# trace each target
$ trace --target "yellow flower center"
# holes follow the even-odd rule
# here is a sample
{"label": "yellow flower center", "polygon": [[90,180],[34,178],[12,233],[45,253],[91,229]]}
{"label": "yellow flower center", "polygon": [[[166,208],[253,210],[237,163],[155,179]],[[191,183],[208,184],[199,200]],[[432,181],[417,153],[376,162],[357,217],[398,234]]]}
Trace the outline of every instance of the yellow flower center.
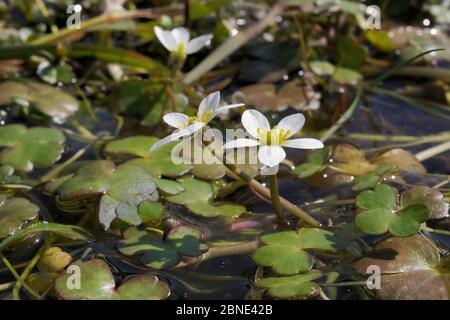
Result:
{"label": "yellow flower center", "polygon": [[261,143],[267,145],[283,145],[290,133],[290,130],[278,129],[277,130],[276,126],[270,130],[267,130],[258,128],[257,131],[258,137]]}
{"label": "yellow flower center", "polygon": [[196,116],[192,116],[187,119],[184,123],[179,126],[180,129],[186,128],[188,126],[195,123],[196,122],[201,122],[206,123],[211,119],[213,115],[213,111],[210,109],[209,109],[203,114],[205,115],[201,116],[200,115],[199,111]]}
{"label": "yellow flower center", "polygon": [[180,57],[184,57],[186,56],[185,51],[185,43],[183,42],[179,42],[176,50],[175,54]]}

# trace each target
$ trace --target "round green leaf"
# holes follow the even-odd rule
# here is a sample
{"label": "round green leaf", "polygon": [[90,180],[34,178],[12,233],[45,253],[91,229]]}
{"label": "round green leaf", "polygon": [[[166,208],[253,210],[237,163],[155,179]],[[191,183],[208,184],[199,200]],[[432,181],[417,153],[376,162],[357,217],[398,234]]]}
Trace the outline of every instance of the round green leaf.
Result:
{"label": "round green leaf", "polygon": [[170,291],[166,283],[162,282],[155,275],[139,275],[128,278],[116,289],[115,280],[108,265],[103,260],[95,259],[87,262],[79,260],[71,265],[73,271],[75,266],[79,268],[79,288],[68,285],[76,275],[67,274],[63,274],[57,278],[54,287],[58,298],[66,300],[160,300],[165,299],[169,296]]}
{"label": "round green leaf", "polygon": [[261,242],[265,245],[257,249],[253,255],[253,260],[260,265],[270,267],[279,274],[289,275],[299,273],[307,272],[312,266],[312,261],[305,249],[313,249],[327,251],[335,251],[346,247],[346,244],[332,233],[325,230],[312,228],[310,229],[303,229],[296,231],[288,231],[280,232],[264,235],[260,237]]}
{"label": "round green leaf", "polygon": [[59,159],[63,150],[63,144],[65,140],[64,136],[59,130],[52,128],[45,128],[37,127],[28,129],[22,125],[16,124],[14,125],[7,125],[0,127],[0,146],[7,148],[0,152],[0,164],[12,166],[15,170],[26,171],[31,171],[35,168],[44,168],[49,166]]}
{"label": "round green leaf", "polygon": [[428,209],[425,205],[421,204],[416,204],[405,208],[398,212],[391,220],[389,229],[390,233],[398,237],[408,237],[416,234],[419,232],[421,223],[425,222],[429,218],[430,214]]}
{"label": "round green leaf", "polygon": [[4,195],[0,195],[0,238],[4,238],[9,235],[20,229],[25,222],[36,219],[38,216],[39,207],[28,200],[27,199],[15,197],[16,198],[9,198]]}
{"label": "round green leaf", "polygon": [[438,249],[431,239],[426,238],[422,235],[416,235],[411,237],[405,238],[392,237],[382,241],[375,246],[369,255],[357,261],[354,265],[358,273],[367,276],[372,275],[369,270],[368,266],[379,266],[381,274],[381,285],[379,290],[375,290],[382,299],[395,300],[446,300],[450,299],[450,292],[449,288],[450,278],[450,274],[447,267],[443,266],[440,260],[440,255]]}
{"label": "round green leaf", "polygon": [[207,217],[224,216],[236,217],[245,212],[245,207],[233,203],[213,202],[213,199],[215,195],[215,191],[212,183],[204,181],[191,177],[184,177],[177,180],[185,190],[177,195],[170,196],[166,198],[169,202],[181,204],[186,206],[189,210],[195,214]]}
{"label": "round green leaf", "polygon": [[125,163],[116,167],[113,162],[105,160],[98,160],[87,163],[83,166],[73,175],[69,177],[64,177],[49,183],[46,187],[46,191],[58,194],[61,201],[68,201],[91,197],[101,196],[100,203],[98,207],[99,220],[106,230],[115,218],[119,219],[133,225],[138,225],[142,222],[139,216],[137,207],[142,201],[151,200],[157,200],[158,196],[156,189],[156,185],[153,181],[152,176],[140,167]]}
{"label": "round green leaf", "polygon": [[181,258],[177,252],[176,248],[169,243],[163,241],[161,237],[155,234],[151,234],[144,231],[141,231],[135,228],[128,228],[123,235],[124,239],[116,244],[117,249],[123,254],[129,256],[140,255],[140,261],[145,265],[150,268],[158,270],[163,269],[169,269],[175,266],[180,262]]}
{"label": "round green leaf", "polygon": [[267,289],[267,292],[271,297],[280,299],[303,298],[307,298],[316,295],[318,292],[319,286],[312,281],[322,277],[322,273],[317,270],[312,270],[308,272],[309,273],[285,277],[264,278],[256,282],[256,287]]}

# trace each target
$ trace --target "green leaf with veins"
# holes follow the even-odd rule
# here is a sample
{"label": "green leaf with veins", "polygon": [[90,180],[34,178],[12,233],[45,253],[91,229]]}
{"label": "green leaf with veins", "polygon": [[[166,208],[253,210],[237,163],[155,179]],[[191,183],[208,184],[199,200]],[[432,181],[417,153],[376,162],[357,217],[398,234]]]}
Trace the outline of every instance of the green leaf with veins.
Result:
{"label": "green leaf with veins", "polygon": [[356,216],[355,221],[356,226],[362,231],[368,234],[375,235],[383,234],[389,231],[392,234],[399,237],[408,237],[417,234],[420,229],[420,224],[426,221],[429,217],[430,213],[426,206],[422,204],[415,204],[397,211],[397,201],[398,195],[396,189],[384,184],[376,186],[373,191],[369,190],[364,191],[357,196],[356,203],[359,208],[364,210]]}
{"label": "green leaf with veins", "polygon": [[215,188],[213,183],[186,176],[178,179],[177,181],[181,184],[184,189],[184,191],[176,195],[170,196],[166,198],[167,201],[183,205],[193,213],[201,216],[208,217],[224,216],[235,217],[246,211],[245,207],[237,204],[226,202],[214,202],[213,200],[218,190]]}
{"label": "green leaf with veins", "polygon": [[317,294],[320,286],[312,281],[322,277],[322,273],[317,270],[310,270],[308,273],[284,277],[272,277],[260,279],[255,283],[256,287],[266,289],[269,295],[274,298],[280,299],[303,298],[308,298]]}
{"label": "green leaf with veins", "polygon": [[35,220],[38,216],[39,207],[28,200],[24,198],[14,197],[15,198],[10,198],[5,195],[0,195],[0,239],[4,238],[13,233],[19,229],[28,221]]}
{"label": "green leaf with veins", "polygon": [[152,176],[140,167],[125,163],[116,167],[113,162],[106,160],[99,160],[89,162],[83,166],[73,175],[69,177],[63,177],[47,184],[46,191],[56,193],[61,201],[67,201],[100,196],[100,203],[98,208],[99,220],[106,230],[115,218],[119,219],[133,225],[139,225],[142,221],[138,214],[138,205],[142,202],[148,200],[157,200],[158,196],[156,189],[156,185],[153,181]]}
{"label": "green leaf with veins", "polygon": [[158,270],[165,269],[169,269],[177,265],[181,260],[182,256],[199,256],[208,250],[207,246],[201,239],[203,235],[202,231],[195,227],[191,226],[182,225],[171,230],[165,241],[159,234],[147,232],[143,230],[139,230],[133,227],[126,230],[123,236],[125,238],[116,244],[118,251],[127,256],[139,256],[141,263],[150,268]]}
{"label": "green leaf with veins", "polygon": [[50,166],[59,159],[64,149],[63,144],[65,140],[64,136],[59,130],[52,128],[35,127],[29,129],[22,125],[18,124],[0,126],[0,147],[6,147],[0,153],[0,163],[4,165],[8,165],[12,167],[16,170],[25,171],[31,171],[35,168],[44,168]]}
{"label": "green leaf with veins", "polygon": [[81,278],[80,281],[80,288],[73,288],[67,285],[71,282],[71,273],[64,273],[59,276],[55,282],[54,289],[58,298],[66,300],[162,300],[167,298],[170,294],[170,290],[167,284],[159,279],[155,276],[150,274],[137,275],[126,278],[117,289],[114,277],[107,263],[99,259],[94,259],[86,262],[79,260],[70,265],[69,268],[75,266],[79,268]]}
{"label": "green leaf with veins", "polygon": [[260,240],[264,245],[256,250],[252,256],[254,261],[259,265],[270,267],[278,274],[289,275],[306,272],[312,268],[312,261],[306,250],[311,249],[325,251],[334,251],[346,248],[346,243],[342,240],[338,238],[332,233],[325,230],[312,228],[310,229],[301,229],[297,231],[286,231],[269,234],[261,236]]}

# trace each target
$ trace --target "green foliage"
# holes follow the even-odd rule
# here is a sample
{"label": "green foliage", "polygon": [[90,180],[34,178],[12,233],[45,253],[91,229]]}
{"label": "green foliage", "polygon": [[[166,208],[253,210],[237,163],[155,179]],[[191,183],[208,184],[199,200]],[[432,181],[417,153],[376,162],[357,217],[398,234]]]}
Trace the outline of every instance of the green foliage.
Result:
{"label": "green foliage", "polygon": [[270,267],[277,273],[283,275],[291,275],[299,273],[304,273],[310,270],[312,266],[312,260],[306,250],[311,249],[325,251],[334,251],[345,248],[345,243],[331,232],[320,229],[301,229],[297,231],[287,231],[264,235],[259,238],[264,245],[256,250],[253,255],[253,260],[258,264],[263,266]]}
{"label": "green foliage", "polygon": [[19,104],[24,105],[27,113],[29,113],[28,106],[29,105],[44,115],[48,117],[57,123],[61,123],[67,118],[75,114],[75,112],[79,110],[80,105],[79,101],[72,96],[65,92],[48,85],[30,81],[6,81],[0,84],[0,106],[9,105],[15,102]]}
{"label": "green foliage", "polygon": [[141,168],[130,164],[123,164],[117,167],[111,161],[103,160],[89,162],[82,167],[73,175],[62,177],[47,184],[46,190],[51,193],[57,194],[62,201],[70,201],[90,197],[100,197],[100,202],[98,208],[99,221],[105,229],[108,229],[112,221],[116,218],[133,225],[139,225],[142,221],[138,213],[138,205],[143,201],[157,199],[156,184],[154,183],[151,175]]}
{"label": "green foliage", "polygon": [[266,289],[268,294],[272,297],[278,299],[307,298],[316,295],[318,292],[319,286],[312,281],[322,277],[322,273],[317,270],[312,270],[304,274],[300,274],[286,277],[276,277],[264,278],[256,282],[256,287]]}
{"label": "green foliage", "polygon": [[123,235],[124,239],[116,244],[117,249],[123,254],[129,256],[138,255],[142,264],[150,268],[158,270],[163,269],[169,269],[176,266],[181,260],[182,256],[199,256],[208,250],[207,245],[200,239],[203,235],[201,230],[195,227],[191,226],[182,225],[170,231],[166,239],[162,239],[161,235],[139,230],[135,228],[128,228]]}
{"label": "green foliage", "polygon": [[373,172],[363,175],[359,176],[355,178],[353,183],[352,190],[357,191],[361,191],[367,189],[369,189],[374,187],[378,184],[382,182],[382,176],[394,170],[395,170],[395,168],[391,166],[384,166],[374,170]]}
{"label": "green foliage", "polygon": [[300,178],[305,178],[313,175],[314,174],[323,170],[327,163],[328,159],[330,155],[330,150],[327,146],[325,148],[314,151],[309,154],[306,162],[299,165],[292,171]]}
{"label": "green foliage", "polygon": [[0,239],[12,234],[17,230],[21,228],[27,221],[35,220],[38,216],[39,207],[28,200],[23,198],[13,197],[15,198],[8,198],[7,196],[0,194]]}
{"label": "green foliage", "polygon": [[387,185],[382,184],[375,186],[374,191],[370,190],[364,191],[358,195],[356,203],[359,208],[364,210],[356,216],[355,221],[358,228],[365,233],[374,235],[383,234],[389,231],[392,234],[399,237],[408,237],[417,234],[420,229],[420,224],[426,221],[430,215],[429,211],[425,205],[421,204],[414,204],[397,211],[397,190]]}
{"label": "green foliage", "polygon": [[170,294],[170,290],[166,283],[158,279],[156,276],[148,274],[131,276],[125,279],[117,289],[114,277],[107,263],[99,259],[95,259],[86,262],[79,260],[73,263],[69,268],[75,266],[79,268],[81,278],[80,283],[81,285],[79,289],[75,289],[69,286],[71,274],[63,274],[56,280],[54,288],[59,299],[67,300],[162,300],[167,298]]}
{"label": "green foliage", "polygon": [[31,171],[35,168],[44,168],[49,166],[59,159],[64,149],[63,144],[65,140],[64,136],[58,129],[50,128],[36,127],[28,129],[24,125],[15,124],[13,125],[7,125],[0,127],[0,146],[6,148],[0,152],[0,163],[4,165],[8,165],[12,167],[16,170],[25,171]]}
{"label": "green foliage", "polygon": [[166,198],[167,201],[183,205],[194,214],[206,217],[226,216],[233,217],[237,217],[247,210],[243,206],[227,202],[214,202],[213,200],[218,189],[214,184],[191,177],[182,177],[177,180],[185,190],[177,195],[170,196]]}

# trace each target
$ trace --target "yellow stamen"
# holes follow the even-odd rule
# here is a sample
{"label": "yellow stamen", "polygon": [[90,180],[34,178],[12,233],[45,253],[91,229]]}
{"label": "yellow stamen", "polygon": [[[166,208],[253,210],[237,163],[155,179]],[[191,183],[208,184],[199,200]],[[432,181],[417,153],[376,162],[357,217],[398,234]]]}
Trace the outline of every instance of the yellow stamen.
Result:
{"label": "yellow stamen", "polygon": [[261,143],[265,144],[266,145],[283,145],[286,140],[290,134],[290,130],[278,129],[277,130],[276,126],[270,130],[267,130],[258,128],[257,131],[258,137]]}
{"label": "yellow stamen", "polygon": [[206,123],[210,121],[213,115],[213,111],[210,109],[209,109],[203,114],[205,115],[201,116],[200,115],[199,111],[196,116],[192,116],[187,119],[184,123],[179,126],[180,129],[186,128],[188,126],[195,123],[196,122],[201,122]]}

